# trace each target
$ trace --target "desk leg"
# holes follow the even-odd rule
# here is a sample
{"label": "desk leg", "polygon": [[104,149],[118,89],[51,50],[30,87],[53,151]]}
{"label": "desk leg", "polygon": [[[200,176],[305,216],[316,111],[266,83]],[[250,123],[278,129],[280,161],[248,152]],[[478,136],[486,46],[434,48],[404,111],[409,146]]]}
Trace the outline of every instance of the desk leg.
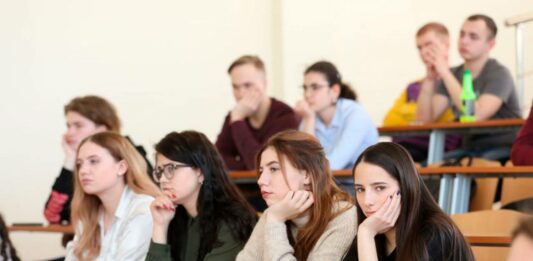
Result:
{"label": "desk leg", "polygon": [[445,138],[445,134],[443,131],[439,130],[433,130],[430,135],[430,139],[428,151],[428,165],[441,161],[443,158],[444,150]]}
{"label": "desk leg", "polygon": [[443,175],[441,179],[439,190],[439,205],[444,212],[450,214],[451,208],[452,197],[453,187],[453,176],[451,175]]}
{"label": "desk leg", "polygon": [[[443,159],[445,140],[445,133],[440,130],[433,130],[430,135],[430,140],[428,152],[428,165],[441,161]],[[448,175],[444,175],[441,179],[439,191],[439,205],[445,213],[450,213],[451,207],[452,193],[452,189],[453,177]]]}
{"label": "desk leg", "polygon": [[457,174],[455,178],[453,186],[452,199],[451,210],[450,214],[457,214],[464,213],[468,211],[470,195],[471,178],[465,175]]}

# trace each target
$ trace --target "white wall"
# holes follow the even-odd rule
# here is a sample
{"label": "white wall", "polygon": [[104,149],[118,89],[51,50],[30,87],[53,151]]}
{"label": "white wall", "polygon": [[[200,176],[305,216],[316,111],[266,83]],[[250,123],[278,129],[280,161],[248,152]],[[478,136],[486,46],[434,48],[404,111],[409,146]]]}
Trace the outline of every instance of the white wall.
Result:
{"label": "white wall", "polygon": [[[448,1],[406,0],[386,0],[364,1],[336,0],[329,1],[303,0],[284,1],[283,10],[283,34],[284,98],[293,104],[302,97],[303,72],[307,66],[321,59],[330,60],[338,66],[344,80],[351,84],[357,91],[360,101],[368,110],[376,124],[380,125],[385,114],[394,100],[406,86],[410,82],[424,76],[425,70],[418,57],[414,36],[419,27],[430,21],[440,22],[448,27],[451,37],[451,66],[462,63],[457,50],[457,41],[460,28],[465,18],[474,13],[483,13],[493,17],[499,28],[496,46],[491,55],[500,61],[514,73],[515,69],[514,28],[504,27],[504,20],[514,15],[533,11],[533,1],[520,0],[500,1],[485,1],[481,0],[469,1],[452,0]],[[526,43],[526,67],[533,71],[533,22],[525,29]],[[533,74],[528,79],[526,102],[528,113],[533,95]]]}
{"label": "white wall", "polygon": [[[76,95],[95,94],[104,96],[115,104],[124,124],[124,132],[149,149],[165,134],[173,130],[196,129],[204,131],[211,139],[215,138],[222,124],[223,118],[233,103],[230,84],[225,70],[232,60],[244,53],[258,53],[269,65],[271,58],[271,6],[269,1],[228,0],[224,1],[43,1],[1,0],[0,5],[0,87],[2,91],[0,107],[1,129],[0,142],[3,148],[0,152],[0,210],[9,222],[44,221],[42,211],[53,180],[58,174],[62,163],[61,136],[65,129],[62,107]],[[58,236],[35,234],[14,233],[13,238],[24,260],[49,257],[63,253]]]}
{"label": "white wall", "polygon": [[[412,37],[418,27],[429,20],[441,21],[449,27],[453,39],[452,54],[453,65],[460,62],[455,45],[459,28],[464,18],[473,12],[483,12],[495,18],[500,28],[494,56],[514,71],[514,31],[503,26],[503,20],[510,16],[533,10],[533,2],[524,0],[495,1],[424,1],[420,0],[330,1],[275,0],[271,1],[230,0],[218,1],[76,1],[0,0],[0,115],[1,123],[0,142],[0,210],[8,222],[44,222],[42,215],[43,205],[62,162],[60,138],[65,129],[62,108],[73,96],[88,94],[103,95],[115,104],[124,124],[124,132],[153,152],[151,146],[170,130],[196,129],[205,132],[213,141],[219,132],[224,116],[233,104],[226,68],[232,60],[244,53],[259,54],[266,62],[272,94],[292,104],[301,97],[302,71],[317,59],[328,59],[338,65],[344,78],[355,86],[361,100],[378,125],[391,103],[408,82],[423,75],[423,68],[419,61]],[[58,235],[13,233],[12,237],[24,260],[40,259],[62,254]],[[528,28],[526,38],[528,48],[526,69],[533,70],[532,42],[533,30]],[[527,105],[533,96],[529,79]]]}

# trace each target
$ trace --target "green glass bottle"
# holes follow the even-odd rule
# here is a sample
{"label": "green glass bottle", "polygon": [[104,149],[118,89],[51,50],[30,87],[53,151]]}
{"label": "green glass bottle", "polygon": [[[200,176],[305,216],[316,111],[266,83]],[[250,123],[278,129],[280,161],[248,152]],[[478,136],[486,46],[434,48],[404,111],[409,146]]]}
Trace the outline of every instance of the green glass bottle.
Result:
{"label": "green glass bottle", "polygon": [[461,96],[460,97],[462,105],[460,112],[461,112],[460,118],[460,122],[472,122],[476,120],[475,115],[475,111],[476,95],[474,91],[473,84],[472,76],[470,70],[465,70],[463,75]]}

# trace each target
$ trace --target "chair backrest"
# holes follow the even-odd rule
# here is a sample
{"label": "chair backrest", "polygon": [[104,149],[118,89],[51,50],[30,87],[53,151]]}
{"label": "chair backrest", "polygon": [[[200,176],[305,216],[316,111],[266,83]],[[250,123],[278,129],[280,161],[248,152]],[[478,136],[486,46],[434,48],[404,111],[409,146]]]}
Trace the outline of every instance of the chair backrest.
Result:
{"label": "chair backrest", "polygon": [[[487,210],[483,211],[478,211],[461,214],[452,215],[451,217],[466,238],[478,236],[479,237],[511,237],[511,233],[518,224],[520,220],[529,216],[529,215],[515,211],[509,210]],[[509,246],[489,246],[491,245],[480,246],[472,245],[472,249],[476,260],[505,260],[509,251]]]}
{"label": "chair backrest", "polygon": [[[533,178],[503,178],[502,190],[501,201],[501,206],[504,206],[510,203],[514,202],[528,198],[533,198]],[[513,166],[512,162],[508,160],[506,166]]]}
{"label": "chair backrest", "polygon": [[[497,190],[498,178],[475,178],[476,185],[476,189],[473,194],[470,201],[470,211],[491,210]],[[494,161],[488,160],[481,158],[473,158],[471,162],[471,166],[484,167],[497,167],[501,166],[500,161]],[[463,159],[461,163],[464,167],[467,165],[468,159]]]}
{"label": "chair backrest", "polygon": [[518,224],[520,220],[530,216],[530,215],[516,211],[510,210],[485,210],[483,211],[478,211],[452,215],[451,217],[465,236],[511,236],[512,231]]}

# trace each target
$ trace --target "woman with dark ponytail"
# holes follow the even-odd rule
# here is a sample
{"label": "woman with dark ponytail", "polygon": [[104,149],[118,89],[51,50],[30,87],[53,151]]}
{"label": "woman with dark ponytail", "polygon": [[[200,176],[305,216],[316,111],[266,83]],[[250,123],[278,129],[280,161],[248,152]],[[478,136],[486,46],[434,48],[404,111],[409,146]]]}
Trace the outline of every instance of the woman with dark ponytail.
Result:
{"label": "woman with dark ponytail", "polygon": [[6,260],[19,261],[20,259],[17,255],[16,251],[13,246],[13,245],[10,240],[8,233],[7,227],[5,223],[1,214],[0,215],[0,260]]}
{"label": "woman with dark ponytail", "polygon": [[[332,170],[352,168],[357,158],[364,149],[377,142],[378,136],[377,129],[366,110],[356,101],[357,95],[347,84],[343,83],[341,76],[337,69],[332,63],[325,61],[320,61],[307,68],[304,73],[304,99],[298,102],[295,110],[302,118],[299,129],[317,137],[320,141],[325,150]],[[343,188],[353,191],[353,184],[351,179],[338,181]]]}

